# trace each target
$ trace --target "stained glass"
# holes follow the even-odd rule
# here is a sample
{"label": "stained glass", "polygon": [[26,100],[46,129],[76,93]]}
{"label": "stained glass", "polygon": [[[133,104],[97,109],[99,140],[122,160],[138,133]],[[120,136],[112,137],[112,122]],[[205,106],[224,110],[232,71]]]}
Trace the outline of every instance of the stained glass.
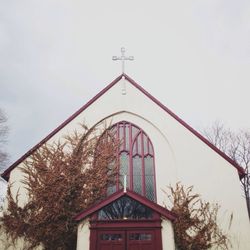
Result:
{"label": "stained glass", "polygon": [[[111,129],[116,135],[121,142],[121,146],[118,154],[120,158],[119,175],[117,178],[119,181],[119,188],[122,188],[124,184],[124,175],[128,176],[127,177],[127,187],[140,194],[145,196],[151,200],[155,200],[155,193],[154,186],[155,188],[154,177],[154,160],[153,147],[151,142],[149,138],[144,131],[132,124],[128,122],[123,121],[113,126]],[[109,187],[108,193],[116,192],[116,187]],[[131,179],[133,181],[131,184]]]}
{"label": "stained glass", "polygon": [[102,209],[99,211],[98,218],[102,220],[106,220],[125,219],[123,220],[130,219],[149,219],[153,217],[153,213],[151,209],[143,205],[137,201],[125,196],[121,198],[106,206]]}
{"label": "stained glass", "polygon": [[148,156],[144,158],[145,173],[146,197],[151,200],[154,200],[155,195],[154,194],[154,170],[153,159],[149,154]]}
{"label": "stained glass", "polygon": [[141,155],[142,155],[142,144],[141,139],[142,141],[141,134],[142,133],[140,133],[137,138],[138,148],[138,154]]}
{"label": "stained glass", "polygon": [[152,240],[152,234],[146,233],[130,233],[129,236],[129,240],[137,240],[144,241],[148,241]]}
{"label": "stained glass", "polygon": [[132,149],[133,156],[137,154],[138,154],[138,145],[137,141],[135,141],[133,147],[133,151]]}
{"label": "stained glass", "polygon": [[154,176],[145,176],[146,188],[146,197],[150,200],[155,201],[154,186]]}
{"label": "stained glass", "polygon": [[116,189],[116,187],[114,184],[113,186],[109,186],[107,189],[107,194],[110,195],[114,193],[115,193]]}
{"label": "stained glass", "polygon": [[130,135],[129,124],[126,124],[125,129],[125,150],[129,151],[130,143]]}
{"label": "stained glass", "polygon": [[120,188],[124,187],[124,175],[128,176],[127,177],[126,179],[127,185],[128,188],[129,186],[130,179],[129,176],[130,176],[129,173],[129,156],[127,152],[123,152],[122,154],[121,152],[120,159]]}
{"label": "stained glass", "polygon": [[137,193],[142,194],[142,161],[141,157],[137,156],[136,155],[133,159],[133,191],[135,191]]}
{"label": "stained glass", "polygon": [[148,153],[148,139],[146,135],[144,133],[143,136],[143,150],[144,148],[143,152],[144,150],[144,155],[147,155]]}
{"label": "stained glass", "polygon": [[153,148],[151,143],[149,141],[149,154],[153,155]]}
{"label": "stained glass", "polygon": [[106,234],[101,234],[100,237],[101,240],[110,241],[110,240],[115,241],[121,241],[122,239],[122,234],[108,233],[104,233]]}
{"label": "stained glass", "polygon": [[135,137],[138,133],[140,130],[136,127],[132,125],[132,138],[136,138]]}
{"label": "stained glass", "polygon": [[150,176],[148,175],[152,176],[154,173],[153,164],[153,160],[152,156],[149,156],[148,154],[148,156],[144,158],[145,174],[146,176]]}
{"label": "stained glass", "polygon": [[120,158],[120,174],[122,175],[126,174],[127,176],[128,172],[128,166],[129,162],[128,155],[126,152],[122,152],[124,153],[121,153]]}

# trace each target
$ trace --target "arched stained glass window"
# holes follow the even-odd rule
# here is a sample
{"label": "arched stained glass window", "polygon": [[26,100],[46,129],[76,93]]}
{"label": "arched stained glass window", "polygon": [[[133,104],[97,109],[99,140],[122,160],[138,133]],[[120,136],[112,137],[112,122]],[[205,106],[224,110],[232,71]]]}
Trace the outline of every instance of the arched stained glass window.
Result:
{"label": "arched stained glass window", "polygon": [[153,201],[156,199],[155,184],[154,154],[153,147],[152,143],[147,135],[143,130],[129,122],[124,121],[118,123],[114,125],[111,129],[115,134],[121,143],[120,148],[118,153],[119,165],[119,177],[117,180],[116,186],[112,188],[112,192],[113,192],[123,187],[124,175],[128,176],[127,177],[127,188],[136,192],[144,196]]}

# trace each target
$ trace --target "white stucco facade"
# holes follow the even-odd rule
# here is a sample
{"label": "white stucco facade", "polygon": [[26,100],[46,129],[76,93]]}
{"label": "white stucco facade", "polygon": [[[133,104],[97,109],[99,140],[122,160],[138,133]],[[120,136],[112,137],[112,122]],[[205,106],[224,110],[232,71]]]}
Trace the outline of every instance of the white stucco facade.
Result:
{"label": "white stucco facade", "polygon": [[174,236],[172,224],[171,222],[167,220],[163,220],[161,224],[162,226],[162,244],[163,250],[174,250],[176,249],[175,246]]}
{"label": "white stucco facade", "polygon": [[[179,181],[186,186],[194,186],[194,191],[200,194],[206,200],[212,202],[217,203],[221,206],[219,219],[225,231],[229,234],[232,241],[232,249],[237,250],[245,250],[250,249],[250,228],[245,201],[242,194],[238,173],[235,167],[184,126],[165,110],[127,80],[121,79],[104,93],[90,103],[90,105],[86,105],[83,111],[79,114],[50,138],[49,142],[56,140],[80,127],[78,124],[84,122],[88,127],[92,127],[102,121],[108,124],[112,124],[122,121],[127,121],[132,123],[143,129],[150,138],[154,147],[156,182],[157,203],[162,206],[166,200],[166,196],[162,190],[166,190],[166,186],[173,185]],[[25,191],[22,187],[21,181],[23,177],[21,171],[17,167],[11,171],[9,183],[13,183],[12,190],[14,194],[19,188],[21,193],[20,200],[25,203]],[[164,250],[174,249],[173,234],[172,228],[168,221],[162,221],[163,243]],[[89,236],[88,223],[84,222],[79,225],[77,249],[88,249],[88,242]],[[232,212],[233,214],[233,220],[230,229],[228,227],[229,219]],[[126,89],[126,93],[124,93],[124,85]]]}
{"label": "white stucco facade", "polygon": [[[175,250],[175,246],[173,230],[172,224],[169,220],[162,218],[162,222],[161,224],[162,228],[161,232],[162,240],[162,244],[163,250]],[[90,236],[89,223],[88,219],[87,219],[79,223],[77,236],[78,236],[77,246],[77,250],[89,249],[90,240]]]}
{"label": "white stucco facade", "polygon": [[90,236],[89,223],[88,219],[87,219],[79,223],[77,235],[77,250],[88,249],[89,249],[90,241]]}

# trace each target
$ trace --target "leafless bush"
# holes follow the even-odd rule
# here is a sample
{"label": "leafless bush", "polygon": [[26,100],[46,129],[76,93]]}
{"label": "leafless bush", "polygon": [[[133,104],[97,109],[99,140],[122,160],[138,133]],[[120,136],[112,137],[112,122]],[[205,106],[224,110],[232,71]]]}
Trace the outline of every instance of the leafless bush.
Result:
{"label": "leafless bush", "polygon": [[177,215],[177,218],[174,222],[173,226],[174,228],[175,242],[178,250],[202,250],[209,249],[213,247],[226,250],[229,246],[230,242],[226,234],[222,232],[217,222],[217,217],[219,208],[219,204],[213,204],[206,202],[202,200],[199,194],[193,194],[193,186],[186,188],[178,182],[175,187],[170,186],[168,191],[163,191],[167,194],[172,206],[171,211]]}
{"label": "leafless bush", "polygon": [[1,220],[3,224],[4,229],[13,242],[22,236],[29,245],[26,249],[33,249],[41,244],[46,250],[57,249],[76,249],[76,236],[77,226],[72,217],[78,213],[97,201],[105,197],[107,188],[113,182],[117,172],[116,155],[118,143],[108,131],[102,135],[101,139],[97,136],[93,136],[95,129],[89,130],[83,128],[81,133],[77,132],[73,134],[66,136],[63,142],[59,141],[52,144],[44,144],[27,159],[22,170],[25,175],[24,183],[29,195],[29,201],[22,208],[18,204],[18,194],[15,198],[11,193],[11,187],[8,188],[8,209]]}

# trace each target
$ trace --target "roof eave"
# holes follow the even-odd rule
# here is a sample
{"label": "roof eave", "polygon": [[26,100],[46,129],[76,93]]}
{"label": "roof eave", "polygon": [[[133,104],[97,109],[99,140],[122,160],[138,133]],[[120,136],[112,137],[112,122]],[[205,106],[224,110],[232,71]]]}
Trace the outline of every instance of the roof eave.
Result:
{"label": "roof eave", "polygon": [[143,93],[155,103],[171,116],[187,129],[211,148],[213,150],[217,153],[232,165],[238,170],[239,177],[242,178],[244,177],[246,173],[245,173],[244,169],[240,166],[233,160],[223,152],[210,142],[196,130],[189,125],[168,108],[164,105],[158,100],[143,88],[127,75],[125,73],[124,75],[125,77],[129,82]]}
{"label": "roof eave", "polygon": [[180,118],[173,112],[165,106],[148,92],[127,75],[126,74],[122,74],[119,76],[96,95],[88,102],[77,111],[60,125],[47,136],[21,157],[2,173],[1,177],[7,181],[9,180],[10,172],[28,157],[42,145],[48,141],[51,138],[59,131],[76,117],[89,106],[105,93],[123,77],[144,94],[171,116],[181,124],[187,129],[201,140],[222,157],[238,170],[239,176],[241,180],[246,174],[243,168],[234,161],[211,143],[203,136],[197,131],[190,126]]}
{"label": "roof eave", "polygon": [[75,118],[82,112],[87,108],[100,97],[105,93],[114,85],[125,75],[123,74],[122,74],[115,79],[101,91],[91,99],[83,106],[72,115],[55,129],[47,136],[32,148],[28,151],[16,161],[1,174],[1,177],[7,181],[9,180],[10,174],[11,171],[28,157],[51,138],[59,131]]}

